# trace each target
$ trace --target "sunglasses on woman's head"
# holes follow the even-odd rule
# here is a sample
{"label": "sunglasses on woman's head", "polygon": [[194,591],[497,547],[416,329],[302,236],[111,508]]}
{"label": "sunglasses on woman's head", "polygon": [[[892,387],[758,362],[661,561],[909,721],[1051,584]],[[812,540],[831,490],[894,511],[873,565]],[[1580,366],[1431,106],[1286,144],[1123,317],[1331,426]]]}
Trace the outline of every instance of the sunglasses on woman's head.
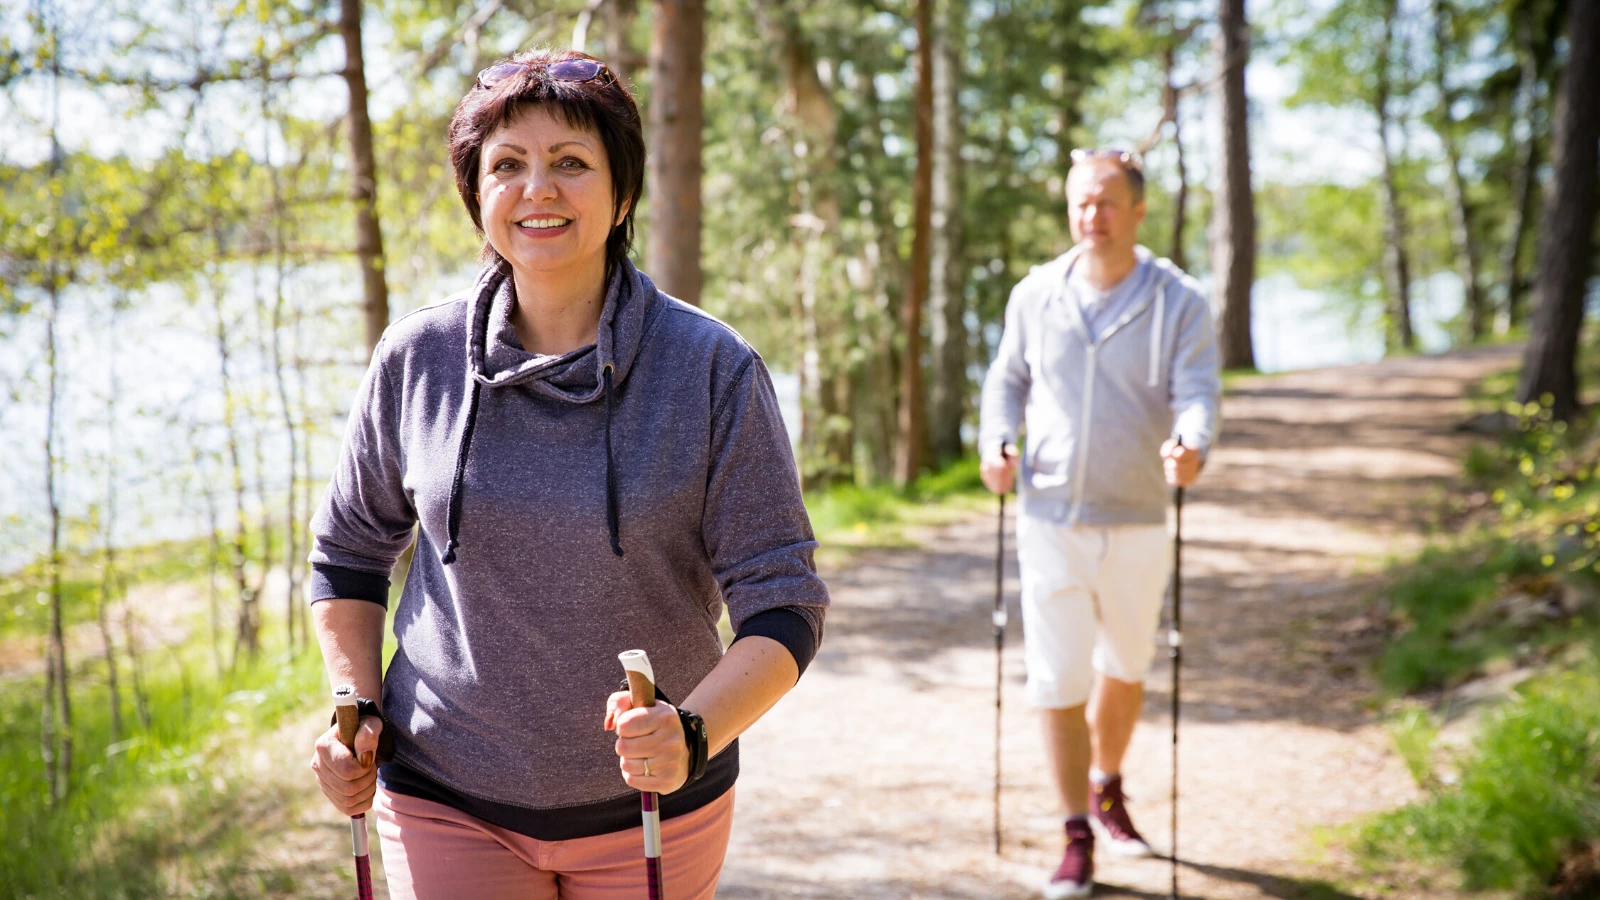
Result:
{"label": "sunglasses on woman's head", "polygon": [[478,88],[490,89],[510,78],[543,69],[552,80],[574,83],[588,82],[604,74],[610,80],[611,74],[603,62],[591,59],[575,58],[548,63],[508,61],[491,66],[478,73],[476,84]]}

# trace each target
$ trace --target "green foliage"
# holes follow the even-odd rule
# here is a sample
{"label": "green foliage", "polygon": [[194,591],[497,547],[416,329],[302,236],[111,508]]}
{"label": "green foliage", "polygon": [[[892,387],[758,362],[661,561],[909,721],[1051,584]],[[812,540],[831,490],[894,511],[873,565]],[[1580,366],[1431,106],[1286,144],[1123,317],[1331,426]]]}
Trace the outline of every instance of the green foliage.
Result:
{"label": "green foliage", "polygon": [[1387,599],[1401,630],[1385,649],[1376,666],[1380,679],[1390,691],[1407,692],[1460,681],[1497,659],[1513,660],[1599,636],[1600,614],[1584,599],[1600,593],[1600,475],[1597,471],[1593,423],[1573,426],[1550,421],[1548,408],[1517,409],[1525,414],[1517,431],[1496,445],[1481,444],[1466,456],[1463,467],[1476,491],[1460,502],[1476,511],[1458,536],[1438,541],[1399,569]]}
{"label": "green foliage", "polygon": [[1490,716],[1469,755],[1462,761],[1457,785],[1432,789],[1424,799],[1373,819],[1361,829],[1356,847],[1371,865],[1421,861],[1446,864],[1460,871],[1467,889],[1505,889],[1527,896],[1543,896],[1565,855],[1600,833],[1600,707],[1600,663],[1592,656],[1576,669],[1544,677],[1520,689],[1516,697]]}
{"label": "green foliage", "polygon": [[904,526],[937,522],[955,512],[969,510],[992,501],[993,496],[982,485],[976,456],[967,456],[940,470],[925,474],[903,493],[888,485],[859,486],[854,484],[835,485],[809,493],[806,498],[807,509],[819,540],[826,550],[836,546],[857,548],[866,546],[897,545],[905,542]]}
{"label": "green foliage", "polygon": [[[233,829],[247,825],[235,817],[265,789],[237,765],[243,747],[274,729],[286,714],[302,709],[306,697],[321,696],[324,676],[317,653],[303,653],[292,659],[269,649],[259,664],[213,678],[209,651],[203,641],[191,641],[143,660],[151,724],[112,744],[107,694],[100,680],[82,677],[98,666],[90,662],[79,671],[74,696],[74,767],[71,793],[57,809],[49,808],[38,739],[42,677],[13,678],[0,695],[0,834],[0,896],[108,898],[171,896],[171,876],[194,863],[193,856],[227,848]],[[247,882],[232,885],[227,872],[208,872],[209,896],[252,896],[260,893]],[[124,682],[125,723],[137,722]],[[249,846],[233,846],[233,857],[246,858]]]}

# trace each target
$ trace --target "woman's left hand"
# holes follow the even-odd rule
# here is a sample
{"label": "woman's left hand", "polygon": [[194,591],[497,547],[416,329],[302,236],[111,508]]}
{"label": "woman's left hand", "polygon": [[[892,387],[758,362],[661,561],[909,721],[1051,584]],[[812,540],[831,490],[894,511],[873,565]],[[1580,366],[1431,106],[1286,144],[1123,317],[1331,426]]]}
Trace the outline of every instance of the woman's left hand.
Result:
{"label": "woman's left hand", "polygon": [[676,707],[660,702],[649,708],[634,708],[628,692],[617,692],[609,696],[605,720],[606,731],[616,731],[618,736],[615,746],[625,783],[636,790],[666,794],[681,788],[688,778],[690,755],[681,721]]}

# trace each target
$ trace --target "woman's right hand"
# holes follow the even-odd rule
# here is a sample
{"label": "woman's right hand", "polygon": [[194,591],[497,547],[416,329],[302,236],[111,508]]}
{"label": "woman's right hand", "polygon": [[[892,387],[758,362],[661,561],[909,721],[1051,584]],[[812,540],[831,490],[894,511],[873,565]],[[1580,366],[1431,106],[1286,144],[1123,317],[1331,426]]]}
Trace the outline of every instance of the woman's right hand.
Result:
{"label": "woman's right hand", "polygon": [[317,776],[323,793],[340,813],[347,816],[362,814],[370,809],[376,788],[377,768],[374,761],[383,721],[375,716],[362,717],[354,742],[356,753],[341,744],[337,725],[332,726],[317,739],[310,766]]}

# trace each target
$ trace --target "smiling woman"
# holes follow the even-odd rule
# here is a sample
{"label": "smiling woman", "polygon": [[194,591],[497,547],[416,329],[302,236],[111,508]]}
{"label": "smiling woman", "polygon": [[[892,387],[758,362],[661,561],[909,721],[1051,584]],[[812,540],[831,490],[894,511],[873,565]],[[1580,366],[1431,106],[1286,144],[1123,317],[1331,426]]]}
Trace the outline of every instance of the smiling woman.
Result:
{"label": "smiling woman", "polygon": [[[312,763],[327,797],[344,816],[375,809],[390,894],[396,898],[457,896],[600,900],[646,894],[636,791],[659,792],[667,892],[676,900],[713,897],[731,827],[738,736],[789,690],[816,652],[829,597],[813,566],[814,540],[772,382],[759,356],[728,327],[662,292],[628,260],[633,214],[642,192],[645,149],[635,102],[602,62],[578,53],[537,51],[491,66],[459,104],[450,128],[450,154],[461,199],[485,243],[482,272],[472,288],[389,326],[354,404],[342,457],[324,505],[313,520],[313,612],[330,679],[369,699],[352,753],[331,728],[318,739]],[[638,709],[616,686],[616,654],[644,649],[653,662],[661,703]],[[386,674],[379,671],[388,577],[416,527],[416,548],[395,619],[398,649]],[[736,635],[725,653],[716,628],[724,603]]]}

